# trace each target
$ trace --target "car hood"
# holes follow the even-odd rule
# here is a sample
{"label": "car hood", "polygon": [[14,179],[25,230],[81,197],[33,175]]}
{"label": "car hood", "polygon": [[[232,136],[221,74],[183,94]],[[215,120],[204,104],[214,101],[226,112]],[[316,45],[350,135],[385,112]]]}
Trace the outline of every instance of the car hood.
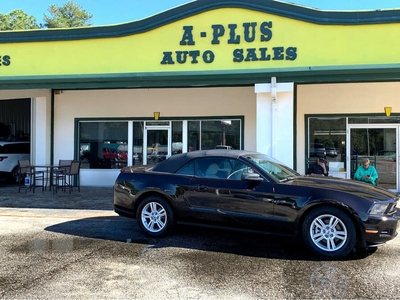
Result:
{"label": "car hood", "polygon": [[309,188],[321,188],[339,192],[348,193],[367,198],[373,198],[377,200],[386,201],[390,199],[396,199],[400,196],[383,188],[377,187],[370,184],[365,183],[352,180],[330,177],[299,176],[294,180],[292,181],[292,185],[297,185]]}

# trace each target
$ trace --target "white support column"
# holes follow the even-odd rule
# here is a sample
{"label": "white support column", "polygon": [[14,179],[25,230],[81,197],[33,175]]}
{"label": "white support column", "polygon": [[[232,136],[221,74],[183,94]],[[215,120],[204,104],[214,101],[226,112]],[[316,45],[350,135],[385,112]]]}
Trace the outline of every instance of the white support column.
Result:
{"label": "white support column", "polygon": [[182,123],[182,153],[186,153],[188,149],[188,121],[186,120],[185,119]]}
{"label": "white support column", "polygon": [[133,121],[128,121],[128,136],[127,155],[128,153],[127,162],[127,166],[132,166],[133,164],[134,147],[133,146]]}
{"label": "white support column", "polygon": [[[256,101],[256,151],[267,154],[272,156],[272,151],[271,147],[272,143],[272,130],[271,126],[272,114],[270,103],[269,95],[266,93],[259,93],[256,91],[257,94]],[[257,84],[256,87],[257,90]]]}
{"label": "white support column", "polygon": [[45,164],[50,162],[50,128],[51,124],[50,117],[50,100],[45,97],[38,97],[32,98],[31,105],[32,109],[31,110],[31,164]]}
{"label": "white support column", "polygon": [[293,114],[294,110],[293,106],[294,88],[294,83],[277,83],[276,77],[271,77],[271,83],[255,84],[256,102],[256,151],[267,154],[285,163],[290,166],[293,166],[293,127],[294,118]]}

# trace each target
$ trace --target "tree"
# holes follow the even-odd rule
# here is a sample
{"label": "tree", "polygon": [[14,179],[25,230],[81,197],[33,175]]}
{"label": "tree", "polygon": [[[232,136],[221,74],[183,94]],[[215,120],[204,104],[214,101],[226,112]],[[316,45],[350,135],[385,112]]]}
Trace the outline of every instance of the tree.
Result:
{"label": "tree", "polygon": [[1,31],[8,30],[18,30],[35,29],[39,28],[39,27],[36,22],[36,18],[33,16],[28,16],[24,11],[20,10],[16,9],[18,10],[14,10],[7,14],[4,14],[0,13],[0,29]]}
{"label": "tree", "polygon": [[50,28],[67,28],[87,26],[91,26],[90,19],[92,18],[92,14],[89,13],[82,8],[82,6],[77,5],[72,1],[63,4],[62,6],[52,5],[48,8],[50,15],[44,14],[45,27]]}

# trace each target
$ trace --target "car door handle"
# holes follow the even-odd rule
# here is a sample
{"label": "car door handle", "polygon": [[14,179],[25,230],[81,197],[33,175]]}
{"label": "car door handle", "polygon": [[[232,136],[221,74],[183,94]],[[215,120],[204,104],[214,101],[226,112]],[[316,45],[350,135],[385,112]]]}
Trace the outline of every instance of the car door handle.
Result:
{"label": "car door handle", "polygon": [[197,190],[207,190],[208,188],[208,186],[204,185],[200,185],[195,188]]}

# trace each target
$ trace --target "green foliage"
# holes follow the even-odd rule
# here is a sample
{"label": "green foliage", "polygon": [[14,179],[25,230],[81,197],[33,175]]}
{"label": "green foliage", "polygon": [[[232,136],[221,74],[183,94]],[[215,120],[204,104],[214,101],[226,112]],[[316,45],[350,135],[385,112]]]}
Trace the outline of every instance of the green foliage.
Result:
{"label": "green foliage", "polygon": [[45,27],[50,28],[67,28],[87,26],[91,26],[90,20],[93,15],[85,11],[81,6],[77,5],[72,1],[68,2],[63,4],[62,6],[52,5],[48,8],[50,15],[44,14]]}
{"label": "green foliage", "polygon": [[45,24],[39,26],[34,16],[30,16],[22,10],[16,9],[7,14],[0,13],[0,31],[11,30],[24,30],[44,28],[67,28],[87,26],[91,26],[90,20],[93,16],[80,6],[75,4],[72,0],[60,6],[50,5],[48,9],[50,15],[44,14],[44,18]]}
{"label": "green foliage", "polygon": [[28,16],[24,11],[20,10],[16,9],[18,10],[14,10],[7,14],[4,14],[0,13],[0,29],[1,31],[10,30],[20,30],[35,29],[39,28],[39,27],[36,22],[36,18],[33,16]]}

